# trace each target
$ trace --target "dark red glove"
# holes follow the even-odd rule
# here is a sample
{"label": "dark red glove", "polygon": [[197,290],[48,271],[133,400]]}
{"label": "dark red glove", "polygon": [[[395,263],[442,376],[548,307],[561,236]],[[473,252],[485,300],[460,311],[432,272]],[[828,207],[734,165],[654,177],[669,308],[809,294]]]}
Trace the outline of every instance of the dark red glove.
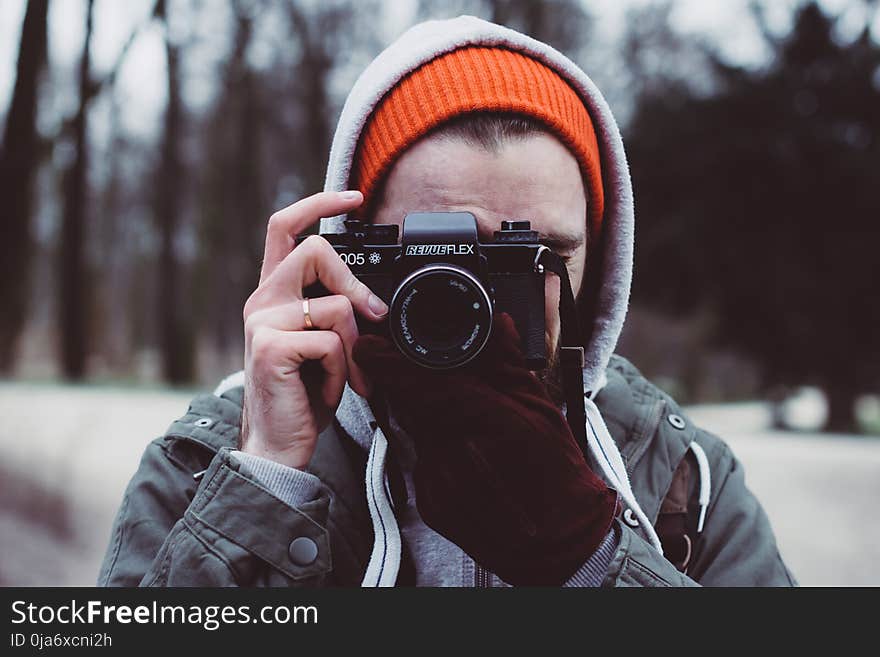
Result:
{"label": "dark red glove", "polygon": [[505,314],[496,315],[491,339],[481,354],[467,365],[450,371],[432,371],[408,361],[389,340],[374,335],[361,336],[354,345],[353,357],[387,399],[393,416],[414,440],[419,462],[414,475],[418,509],[426,524],[465,550],[479,564],[512,585],[561,585],[589,558],[609,531],[618,495],[590,470],[560,410],[554,405],[541,382],[526,368],[513,321]]}

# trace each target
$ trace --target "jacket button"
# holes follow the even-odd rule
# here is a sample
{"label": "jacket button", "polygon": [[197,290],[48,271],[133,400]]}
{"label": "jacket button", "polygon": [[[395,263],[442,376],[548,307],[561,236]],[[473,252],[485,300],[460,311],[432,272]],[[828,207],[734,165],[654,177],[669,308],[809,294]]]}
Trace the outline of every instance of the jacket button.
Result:
{"label": "jacket button", "polygon": [[675,428],[680,430],[686,428],[686,422],[680,415],[672,414],[667,417],[668,422]]}
{"label": "jacket button", "polygon": [[289,557],[294,564],[301,566],[307,566],[314,562],[318,555],[318,547],[313,539],[306,537],[298,537],[292,541],[289,547]]}

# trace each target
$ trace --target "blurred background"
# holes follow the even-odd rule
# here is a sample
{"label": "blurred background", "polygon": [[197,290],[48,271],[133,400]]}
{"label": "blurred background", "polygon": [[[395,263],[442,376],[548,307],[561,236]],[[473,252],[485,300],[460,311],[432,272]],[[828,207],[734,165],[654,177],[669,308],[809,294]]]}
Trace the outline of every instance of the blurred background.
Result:
{"label": "blurred background", "polygon": [[272,211],[321,189],[332,131],[348,89],[372,57],[410,25],[426,18],[473,14],[516,28],[555,46],[581,65],[600,86],[620,122],[632,169],[637,211],[636,268],[631,313],[618,350],[677,399],[687,404],[694,420],[725,438],[746,465],[747,482],[767,507],[784,557],[803,585],[880,585],[880,349],[880,192],[880,4],[875,0],[459,0],[1,0],[0,22],[0,450],[0,586],[93,584],[116,508],[145,444],[186,411],[189,398],[243,365],[241,309],[258,278],[266,220]]}

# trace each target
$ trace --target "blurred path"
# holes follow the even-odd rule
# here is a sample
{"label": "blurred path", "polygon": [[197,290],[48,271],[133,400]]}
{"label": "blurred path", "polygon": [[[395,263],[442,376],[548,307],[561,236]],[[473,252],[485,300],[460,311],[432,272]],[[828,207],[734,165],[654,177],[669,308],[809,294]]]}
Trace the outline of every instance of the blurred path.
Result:
{"label": "blurred path", "polygon": [[173,420],[184,414],[194,393],[90,386],[21,384],[6,382],[0,384],[0,501],[0,585],[94,585],[109,537],[110,528],[126,485],[136,468],[144,448],[152,439],[162,435]]}
{"label": "blurred path", "polygon": [[[183,414],[193,393],[81,386],[37,385],[0,382],[0,581],[2,585],[93,585],[109,536],[110,525],[127,482],[136,467],[145,444],[163,433],[172,420]],[[767,414],[760,404],[691,407],[693,421],[725,438],[746,467],[747,483],[762,502],[776,530],[782,554],[803,585],[880,585],[880,514],[875,505],[880,499],[880,439],[767,432]]]}

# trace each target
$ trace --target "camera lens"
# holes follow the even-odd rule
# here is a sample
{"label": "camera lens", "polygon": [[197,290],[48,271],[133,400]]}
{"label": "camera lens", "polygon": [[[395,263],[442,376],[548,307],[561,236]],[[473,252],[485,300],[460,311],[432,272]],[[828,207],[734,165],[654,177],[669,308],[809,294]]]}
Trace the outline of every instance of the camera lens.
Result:
{"label": "camera lens", "polygon": [[479,280],[466,270],[452,265],[432,264],[416,270],[403,280],[393,296],[390,309],[389,324],[392,336],[399,349],[407,356],[423,366],[439,369],[452,368],[468,362],[482,350],[491,332],[492,310],[490,296]]}

